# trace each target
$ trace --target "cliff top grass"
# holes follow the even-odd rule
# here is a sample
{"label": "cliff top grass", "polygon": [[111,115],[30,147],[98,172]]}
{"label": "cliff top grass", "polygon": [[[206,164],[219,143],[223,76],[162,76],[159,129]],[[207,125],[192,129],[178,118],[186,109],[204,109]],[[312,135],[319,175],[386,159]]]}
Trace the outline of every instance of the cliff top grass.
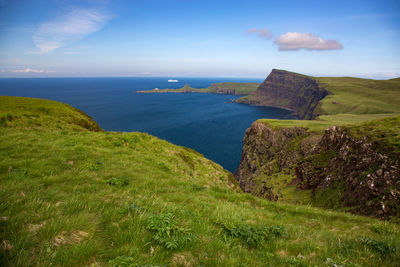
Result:
{"label": "cliff top grass", "polygon": [[364,123],[360,123],[350,126],[349,128],[351,132],[354,136],[363,137],[367,137],[371,140],[376,144],[379,144],[380,148],[386,151],[392,151],[400,154],[400,116],[377,120],[369,121]]}
{"label": "cliff top grass", "polygon": [[377,114],[400,113],[400,79],[380,80],[365,79],[346,77],[324,77],[320,78],[316,78],[320,85],[331,93],[321,101],[321,113],[324,115],[349,114],[359,115],[372,114]]}
{"label": "cliff top grass", "polygon": [[400,260],[400,230],[398,225],[369,218],[304,206],[271,202],[241,192],[231,174],[193,150],[177,146],[143,133],[102,132],[87,115],[69,106],[53,101],[12,97],[0,97],[0,158],[0,263],[5,266],[134,266],[138,265],[203,266],[320,266],[333,264],[351,266],[395,266]]}
{"label": "cliff top grass", "polygon": [[[256,122],[267,123],[275,129],[280,129],[290,127],[302,127],[307,129],[312,132],[321,132],[333,125],[338,126],[347,126],[359,124],[366,122],[374,123],[378,120],[385,118],[398,118],[400,115],[400,113],[395,113],[391,114],[367,114],[361,115],[347,114],[327,115],[323,115],[319,117],[315,120],[290,120],[268,119],[260,119]],[[386,129],[390,130],[390,126]]]}

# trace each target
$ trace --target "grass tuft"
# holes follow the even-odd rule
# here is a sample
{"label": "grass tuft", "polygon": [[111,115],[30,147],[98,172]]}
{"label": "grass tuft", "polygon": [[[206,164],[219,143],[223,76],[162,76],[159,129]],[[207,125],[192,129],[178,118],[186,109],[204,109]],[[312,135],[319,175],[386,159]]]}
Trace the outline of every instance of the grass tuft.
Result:
{"label": "grass tuft", "polygon": [[107,184],[112,186],[119,187],[123,187],[128,185],[129,183],[129,182],[126,178],[114,177],[112,178],[111,178],[107,180]]}

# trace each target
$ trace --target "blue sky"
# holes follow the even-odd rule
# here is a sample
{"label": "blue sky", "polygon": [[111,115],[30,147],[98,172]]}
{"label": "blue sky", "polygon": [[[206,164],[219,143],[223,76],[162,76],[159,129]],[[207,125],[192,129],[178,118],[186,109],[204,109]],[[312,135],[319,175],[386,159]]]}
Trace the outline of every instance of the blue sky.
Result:
{"label": "blue sky", "polygon": [[171,0],[147,1],[123,0],[34,0],[0,0],[0,77],[97,76],[240,77],[251,77],[264,78],[273,67],[318,76],[352,76],[385,79],[400,76],[400,0],[293,1],[263,1]]}

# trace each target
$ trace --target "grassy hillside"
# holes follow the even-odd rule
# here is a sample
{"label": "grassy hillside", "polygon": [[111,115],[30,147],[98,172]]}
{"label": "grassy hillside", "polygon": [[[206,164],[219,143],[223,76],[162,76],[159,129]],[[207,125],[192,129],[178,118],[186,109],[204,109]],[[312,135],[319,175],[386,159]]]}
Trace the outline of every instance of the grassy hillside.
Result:
{"label": "grassy hillside", "polygon": [[348,114],[360,115],[365,114],[377,114],[400,113],[400,79],[384,80],[378,80],[354,78],[349,77],[337,78],[316,78],[319,83],[322,86],[331,93],[321,101],[321,113],[325,115]]}
{"label": "grassy hillside", "polygon": [[[140,93],[183,93],[187,92],[206,93],[223,93],[239,95],[246,95],[256,90],[259,85],[258,83],[246,83],[228,82],[223,83],[215,83],[210,86],[206,88],[193,88],[186,84],[184,87],[176,89],[157,89],[138,91]],[[231,93],[233,89],[235,93]]]}
{"label": "grassy hillside", "polygon": [[104,132],[85,114],[67,105],[46,100],[0,96],[0,266],[127,266],[146,265],[195,266],[320,266],[328,265],[365,266],[396,266],[400,259],[400,229],[397,225],[368,218],[303,206],[270,202],[241,192],[227,171],[192,150],[174,145],[143,133]]}
{"label": "grassy hillside", "polygon": [[315,121],[299,120],[258,120],[277,127],[290,127],[295,126],[308,128],[314,131],[321,131],[332,125],[346,125],[389,117],[400,116],[400,79],[382,80],[378,80],[344,77],[327,77],[315,78],[322,87],[329,91],[330,94],[321,100],[315,112],[321,114]]}

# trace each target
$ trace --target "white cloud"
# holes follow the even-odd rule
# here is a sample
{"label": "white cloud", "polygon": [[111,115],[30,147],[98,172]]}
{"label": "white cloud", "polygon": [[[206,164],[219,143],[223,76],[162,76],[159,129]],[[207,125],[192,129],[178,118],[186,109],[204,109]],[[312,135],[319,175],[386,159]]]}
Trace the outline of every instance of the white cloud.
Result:
{"label": "white cloud", "polygon": [[153,73],[152,72],[144,71],[146,72],[141,72],[138,74],[143,75],[153,75]]}
{"label": "white cloud", "polygon": [[395,78],[400,77],[400,75],[397,73],[393,73],[389,72],[387,73],[383,73],[383,76],[389,78]]}
{"label": "white cloud", "polygon": [[38,69],[25,68],[25,69],[10,70],[12,71],[10,72],[17,73],[48,73],[55,72],[53,71]]}
{"label": "white cloud", "polygon": [[32,38],[36,46],[40,49],[40,53],[47,53],[52,51],[69,43],[80,39],[87,35],[98,31],[106,24],[110,17],[99,10],[91,9],[76,8],[71,10],[59,19],[40,24]]}
{"label": "white cloud", "polygon": [[261,29],[251,28],[245,31],[246,34],[259,34],[257,35],[261,38],[269,39],[273,37],[273,35],[270,31],[270,30],[265,28]]}
{"label": "white cloud", "polygon": [[276,39],[274,43],[279,46],[279,51],[290,51],[302,49],[311,50],[333,50],[342,49],[343,47],[338,41],[334,40],[326,40],[309,33],[288,32],[288,33],[282,35]]}

